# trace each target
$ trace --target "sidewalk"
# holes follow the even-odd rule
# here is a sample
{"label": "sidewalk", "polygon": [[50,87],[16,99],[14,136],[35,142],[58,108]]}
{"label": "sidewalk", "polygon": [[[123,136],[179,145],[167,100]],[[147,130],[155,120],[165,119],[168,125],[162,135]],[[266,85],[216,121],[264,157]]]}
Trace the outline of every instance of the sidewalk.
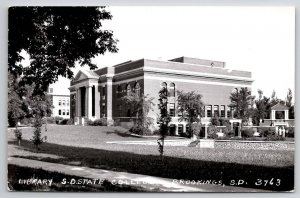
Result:
{"label": "sidewalk", "polygon": [[121,182],[124,184],[129,184],[132,186],[137,186],[142,187],[149,190],[156,189],[160,189],[161,191],[172,192],[270,192],[263,190],[230,186],[223,186],[208,184],[191,185],[186,185],[174,183],[172,179],[156,177],[144,175],[135,174],[124,172],[120,172],[108,170],[90,168],[86,167],[73,166],[54,163],[50,163],[46,162],[21,158],[9,157],[8,160],[8,164],[23,166],[25,167],[38,168],[52,172],[59,172],[67,175],[71,175],[91,179],[106,179],[111,182]]}

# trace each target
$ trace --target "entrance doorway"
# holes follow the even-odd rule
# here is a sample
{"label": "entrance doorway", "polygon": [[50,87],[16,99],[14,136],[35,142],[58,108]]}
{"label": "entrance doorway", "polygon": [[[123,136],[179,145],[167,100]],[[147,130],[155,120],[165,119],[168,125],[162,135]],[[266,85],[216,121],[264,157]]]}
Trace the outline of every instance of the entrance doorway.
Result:
{"label": "entrance doorway", "polygon": [[233,129],[235,136],[239,136],[239,123],[238,122],[234,122],[233,125]]}

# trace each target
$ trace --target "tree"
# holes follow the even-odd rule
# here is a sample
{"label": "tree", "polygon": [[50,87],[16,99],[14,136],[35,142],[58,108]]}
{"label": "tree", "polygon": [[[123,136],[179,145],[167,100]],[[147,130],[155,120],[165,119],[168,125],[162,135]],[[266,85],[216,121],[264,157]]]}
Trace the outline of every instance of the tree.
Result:
{"label": "tree", "polygon": [[286,106],[289,107],[289,117],[290,119],[294,119],[294,105],[292,103],[292,97],[293,99],[292,92],[292,91],[289,87],[288,91],[285,101]]}
{"label": "tree", "polygon": [[141,127],[143,129],[148,129],[153,123],[153,118],[149,117],[148,116],[149,111],[153,109],[152,106],[154,105],[153,100],[155,98],[148,98],[147,94],[146,96],[144,95],[140,96],[133,92],[131,92],[127,95],[122,97],[121,100],[122,101],[126,104],[132,109],[131,114],[132,115],[129,116],[137,118],[134,121],[135,126]]}
{"label": "tree", "polygon": [[51,109],[52,105],[50,102],[49,98],[50,97],[46,95],[42,96],[36,95],[37,96],[33,96],[30,98],[31,100],[29,108],[34,119],[34,123],[33,125],[35,129],[34,130],[33,138],[31,139],[33,143],[36,147],[37,151],[39,150],[39,147],[47,137],[46,136],[42,137],[41,134],[42,131],[43,117],[47,116],[48,112],[49,114],[49,109]]}
{"label": "tree", "polygon": [[157,140],[159,148],[158,149],[160,153],[161,159],[161,161],[163,161],[164,145],[164,140],[169,130],[169,124],[171,121],[171,116],[169,115],[167,106],[168,100],[168,91],[166,87],[163,87],[159,92],[159,104],[158,106],[160,111],[160,115],[158,119],[159,128],[159,132],[160,136],[158,140]]}
{"label": "tree", "polygon": [[19,92],[20,90],[18,86],[18,79],[14,78],[14,76],[10,75],[8,77],[8,122],[9,126],[16,127],[16,130],[19,130],[17,129],[18,125],[18,122],[24,117],[25,113],[22,108],[23,104],[22,98],[20,97]]}
{"label": "tree", "polygon": [[270,98],[263,96],[263,92],[262,90],[258,90],[258,92],[259,98],[255,100],[255,109],[253,111],[253,122],[255,125],[259,125],[261,119],[262,120],[263,120],[269,116],[268,108],[270,107],[269,100],[270,102]]}
{"label": "tree", "polygon": [[[32,84],[33,81],[36,84],[34,92],[41,94],[47,90],[49,84],[54,83],[60,76],[72,78],[74,73],[70,69],[74,67],[77,61],[81,66],[88,65],[92,70],[98,67],[92,63],[92,58],[99,54],[103,55],[108,51],[114,53],[118,51],[116,44],[119,41],[113,38],[113,32],[108,30],[103,30],[102,25],[102,21],[112,19],[112,15],[103,7],[9,7],[8,57],[9,71],[15,76],[23,76],[22,81],[23,84]],[[20,54],[23,50],[30,55],[30,67],[25,67],[19,63],[23,58]]]}
{"label": "tree", "polygon": [[179,121],[186,121],[188,126],[187,131],[188,136],[191,137],[193,136],[193,126],[192,124],[196,122],[201,124],[201,117],[203,117],[204,113],[204,104],[202,100],[202,95],[200,94],[196,94],[194,91],[190,92],[177,91],[178,99],[177,97],[178,105],[178,111],[180,116]]}
{"label": "tree", "polygon": [[235,115],[236,118],[241,119],[243,124],[245,125],[248,123],[249,117],[250,117],[252,113],[252,109],[253,103],[255,97],[251,95],[251,91],[246,87],[240,89],[236,88],[234,92],[232,92],[230,96],[231,104],[229,105],[232,109],[233,108]]}

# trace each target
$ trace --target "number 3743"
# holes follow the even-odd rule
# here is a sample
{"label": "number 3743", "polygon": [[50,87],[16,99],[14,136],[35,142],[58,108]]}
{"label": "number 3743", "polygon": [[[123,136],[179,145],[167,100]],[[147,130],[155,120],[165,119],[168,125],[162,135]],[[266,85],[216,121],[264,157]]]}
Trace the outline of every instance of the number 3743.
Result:
{"label": "number 3743", "polygon": [[273,178],[269,179],[257,179],[255,183],[256,186],[280,186],[281,184],[281,179],[278,179]]}

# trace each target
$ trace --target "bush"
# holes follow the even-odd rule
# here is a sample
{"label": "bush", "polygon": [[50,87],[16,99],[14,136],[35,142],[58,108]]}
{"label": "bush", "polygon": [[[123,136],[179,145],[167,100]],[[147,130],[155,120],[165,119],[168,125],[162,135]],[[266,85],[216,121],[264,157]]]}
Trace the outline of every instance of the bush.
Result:
{"label": "bush", "polygon": [[218,138],[218,137],[217,133],[220,132],[220,128],[217,127],[213,125],[211,126],[209,126],[207,131],[208,135],[208,138],[214,139]]}
{"label": "bush", "polygon": [[55,117],[47,117],[46,120],[47,120],[47,124],[55,124],[56,122]]}
{"label": "bush", "polygon": [[290,137],[294,138],[294,127],[288,127],[286,128],[287,134],[286,132],[286,137]]}
{"label": "bush", "polygon": [[100,118],[102,119],[97,119],[93,121],[92,120],[88,120],[87,123],[87,125],[94,126],[107,126],[107,120],[104,118]]}
{"label": "bush", "polygon": [[20,141],[21,139],[22,141],[22,131],[19,129],[15,129],[14,132],[16,139]]}
{"label": "bush", "polygon": [[129,131],[134,134],[141,135],[152,135],[151,130],[142,126],[136,125],[138,126],[133,126]]}
{"label": "bush", "polygon": [[250,138],[248,137],[253,137],[254,132],[253,129],[249,128],[247,129],[242,129],[241,132],[241,136],[243,137]]}
{"label": "bush", "polygon": [[60,121],[59,124],[62,125],[72,125],[73,123],[73,119],[64,119]]}
{"label": "bush", "polygon": [[275,136],[270,136],[265,139],[268,141],[283,141],[286,139],[284,137],[280,136],[273,135]]}
{"label": "bush", "polygon": [[55,123],[58,124],[65,118],[58,116],[56,116],[55,119]]}
{"label": "bush", "polygon": [[193,123],[192,126],[192,131],[195,136],[196,134],[196,137],[199,137],[200,135],[200,133],[202,125],[198,123]]}

